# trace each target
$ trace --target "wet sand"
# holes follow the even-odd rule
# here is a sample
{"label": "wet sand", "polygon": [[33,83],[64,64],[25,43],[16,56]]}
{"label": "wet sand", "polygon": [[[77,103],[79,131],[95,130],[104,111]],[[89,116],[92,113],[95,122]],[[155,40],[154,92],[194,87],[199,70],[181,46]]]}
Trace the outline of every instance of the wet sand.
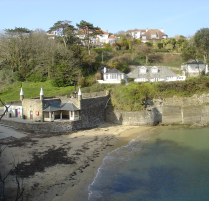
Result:
{"label": "wet sand", "polygon": [[[32,133],[27,132],[27,137],[25,137],[18,139],[12,137],[0,140],[1,148],[3,151],[0,158],[0,170],[3,176],[5,175],[19,163],[20,180],[23,184],[24,189],[24,195],[25,199],[30,200],[76,201],[88,200],[88,185],[92,183],[99,167],[101,166],[102,160],[106,155],[106,154],[120,146],[126,144],[137,135],[138,135],[142,132],[153,129],[152,127],[142,127],[118,125],[105,123],[93,129],[77,131],[69,133],[40,133],[36,132]],[[5,192],[11,196],[13,196],[11,192],[15,190],[17,186],[13,175],[9,175],[5,181],[7,191]]]}

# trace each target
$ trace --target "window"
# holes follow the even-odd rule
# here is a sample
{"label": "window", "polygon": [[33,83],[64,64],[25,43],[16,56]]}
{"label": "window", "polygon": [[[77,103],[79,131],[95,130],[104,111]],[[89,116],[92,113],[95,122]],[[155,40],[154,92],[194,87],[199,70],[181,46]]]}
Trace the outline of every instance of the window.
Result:
{"label": "window", "polygon": [[154,67],[151,69],[152,73],[157,73],[158,72],[158,68],[156,67]]}
{"label": "window", "polygon": [[79,111],[75,111],[74,114],[75,117],[78,117],[79,115]]}
{"label": "window", "polygon": [[142,39],[146,39],[146,36],[142,36]]}
{"label": "window", "polygon": [[49,112],[44,112],[44,118],[49,118]]}
{"label": "window", "polygon": [[146,72],[146,68],[145,67],[141,67],[140,69],[140,73],[143,74],[147,73]]}
{"label": "window", "polygon": [[108,74],[106,74],[106,79],[108,79]]}
{"label": "window", "polygon": [[156,34],[152,34],[151,37],[152,38],[156,38]]}
{"label": "window", "polygon": [[115,74],[110,74],[110,79],[117,79],[117,75]]}

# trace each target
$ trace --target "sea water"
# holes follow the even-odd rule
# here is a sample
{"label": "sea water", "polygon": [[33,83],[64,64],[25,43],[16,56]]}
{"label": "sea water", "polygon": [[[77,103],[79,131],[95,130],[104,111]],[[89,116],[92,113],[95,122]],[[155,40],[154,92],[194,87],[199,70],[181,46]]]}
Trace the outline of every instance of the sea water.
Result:
{"label": "sea water", "polygon": [[166,129],[159,132],[150,131],[140,135],[128,144],[118,148],[107,155],[103,160],[103,164],[98,170],[98,172],[93,182],[89,187],[89,201],[107,201],[117,200],[124,201],[136,200],[149,201],[169,201],[173,200],[184,201],[200,201],[209,200],[209,128],[202,128],[200,129]]}

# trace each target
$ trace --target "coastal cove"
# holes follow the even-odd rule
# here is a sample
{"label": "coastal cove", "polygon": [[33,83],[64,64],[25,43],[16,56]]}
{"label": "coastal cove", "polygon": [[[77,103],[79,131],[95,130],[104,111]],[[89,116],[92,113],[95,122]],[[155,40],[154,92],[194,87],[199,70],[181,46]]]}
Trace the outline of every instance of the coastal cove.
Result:
{"label": "coastal cove", "polygon": [[[106,154],[112,151],[117,143],[122,140],[124,144],[128,143],[130,136],[129,131],[137,127],[131,126],[122,126],[104,123],[96,128],[66,133],[28,132],[24,131],[26,137],[17,139],[12,137],[1,139],[1,147],[4,151],[1,156],[1,171],[5,174],[11,169],[13,168],[13,164],[19,162],[22,174],[21,177],[21,182],[23,179],[23,187],[25,188],[24,195],[28,200],[75,200],[74,197],[78,195],[86,197],[84,199],[85,201],[88,194],[88,186],[93,180],[102,161]],[[14,175],[9,175],[6,181],[6,188],[9,196],[16,196],[10,192],[15,192],[16,187],[13,181]],[[147,127],[140,127],[139,130],[143,131],[151,129]],[[20,129],[16,131],[24,132]],[[9,127],[7,127],[12,130],[14,128]],[[128,133],[123,133],[123,131],[127,131]]]}
{"label": "coastal cove", "polygon": [[209,152],[208,138],[209,136],[209,128],[207,127],[199,129],[191,129],[180,127],[168,127],[164,129],[140,135],[125,146],[123,146],[109,153],[103,160],[103,165],[99,168],[97,176],[89,187],[90,191],[89,198],[90,201],[119,200],[125,201],[132,200],[148,200],[152,201],[159,200],[178,200],[183,201],[208,200],[209,198],[208,188],[209,182],[208,170],[209,166],[208,158]]}
{"label": "coastal cove", "polygon": [[[160,174],[155,175],[157,179],[162,179],[159,175],[165,176],[165,179],[174,178],[173,173],[164,169],[167,165],[172,164],[176,167],[173,162],[178,161],[174,152],[177,150],[177,155],[185,154],[180,151],[196,149],[205,151],[208,146],[208,128],[194,129],[185,128],[183,125],[175,126],[169,126],[145,127],[117,125],[105,123],[96,128],[68,133],[25,133],[27,137],[18,139],[8,138],[0,141],[3,148],[8,145],[1,157],[1,167],[6,173],[11,167],[14,159],[12,153],[20,163],[24,162],[28,165],[33,163],[34,159],[34,155],[44,158],[50,163],[44,155],[50,156],[50,151],[55,150],[54,154],[58,153],[59,149],[68,152],[64,157],[73,159],[75,163],[69,164],[65,163],[61,160],[56,164],[49,166],[45,166],[43,170],[36,170],[33,175],[29,175],[23,178],[23,182],[25,189],[25,195],[28,200],[50,200],[57,201],[78,200],[82,201],[87,200],[103,200],[108,199],[102,195],[99,199],[88,197],[96,194],[94,184],[101,186],[110,201],[115,193],[102,187],[98,181],[103,181],[108,175],[112,175],[112,170],[118,171],[122,177],[115,178],[115,185],[120,189],[127,188],[130,194],[130,187],[135,183],[130,183],[131,180],[123,180],[123,173],[127,171],[126,179],[128,175],[144,175],[144,173],[138,173],[136,168],[141,167],[147,169],[147,174],[152,172],[148,164],[154,165]],[[196,156],[193,162],[191,157],[188,164],[202,164]],[[127,169],[121,170],[121,167],[129,167],[129,163],[134,165],[131,169],[135,170],[135,174]],[[13,191],[15,187],[11,175],[8,179],[8,186],[13,185]],[[113,161],[108,161],[108,157],[113,157]],[[196,175],[196,170],[189,172]],[[151,182],[160,182],[165,180],[157,180]],[[191,149],[183,148],[183,144]],[[186,157],[190,156],[189,152],[186,153]],[[116,166],[122,161],[123,165]],[[125,201],[126,192],[123,195]],[[194,154],[194,150],[190,153]],[[139,160],[143,160],[142,164]],[[105,167],[106,164],[111,165]],[[203,131],[203,136],[200,132]],[[138,162],[133,163],[133,160]],[[199,158],[205,157],[205,155]]]}

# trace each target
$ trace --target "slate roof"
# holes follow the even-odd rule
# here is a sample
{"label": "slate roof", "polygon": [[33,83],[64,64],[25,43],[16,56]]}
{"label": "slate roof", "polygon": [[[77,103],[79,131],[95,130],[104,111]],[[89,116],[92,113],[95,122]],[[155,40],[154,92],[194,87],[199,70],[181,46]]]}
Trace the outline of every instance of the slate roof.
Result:
{"label": "slate roof", "polygon": [[198,63],[197,61],[193,59],[190,59],[186,62],[182,63],[183,65],[188,64],[195,64],[200,63],[198,64],[203,64],[205,63],[201,60],[198,60]]}
{"label": "slate roof", "polygon": [[43,111],[48,112],[61,111],[59,110],[64,111],[78,111],[79,109],[72,103],[64,103],[58,102],[55,102],[51,103],[48,105],[47,106]]}
{"label": "slate roof", "polygon": [[135,28],[137,29],[127,30],[126,33],[131,32],[138,32],[136,31],[146,32],[146,29],[139,29]]}
{"label": "slate roof", "polygon": [[152,38],[155,39],[162,39],[162,36],[166,36],[168,35],[164,33],[157,29],[149,29],[149,30],[142,35],[142,36],[146,36],[146,40],[151,40],[152,39],[151,36],[152,35],[156,34],[157,36],[157,38]]}
{"label": "slate roof", "polygon": [[109,70],[105,73],[103,74],[111,74],[109,73],[114,74],[124,74],[124,73],[120,71],[115,68]]}
{"label": "slate roof", "polygon": [[134,70],[127,74],[128,78],[144,78],[148,79],[157,78],[165,79],[167,77],[177,77],[179,76],[172,71],[166,67],[164,66],[155,66],[158,68],[158,72],[156,73],[152,73],[151,68],[152,70],[153,66],[144,66],[146,69],[146,73],[140,73],[140,68],[143,66],[137,66]]}

